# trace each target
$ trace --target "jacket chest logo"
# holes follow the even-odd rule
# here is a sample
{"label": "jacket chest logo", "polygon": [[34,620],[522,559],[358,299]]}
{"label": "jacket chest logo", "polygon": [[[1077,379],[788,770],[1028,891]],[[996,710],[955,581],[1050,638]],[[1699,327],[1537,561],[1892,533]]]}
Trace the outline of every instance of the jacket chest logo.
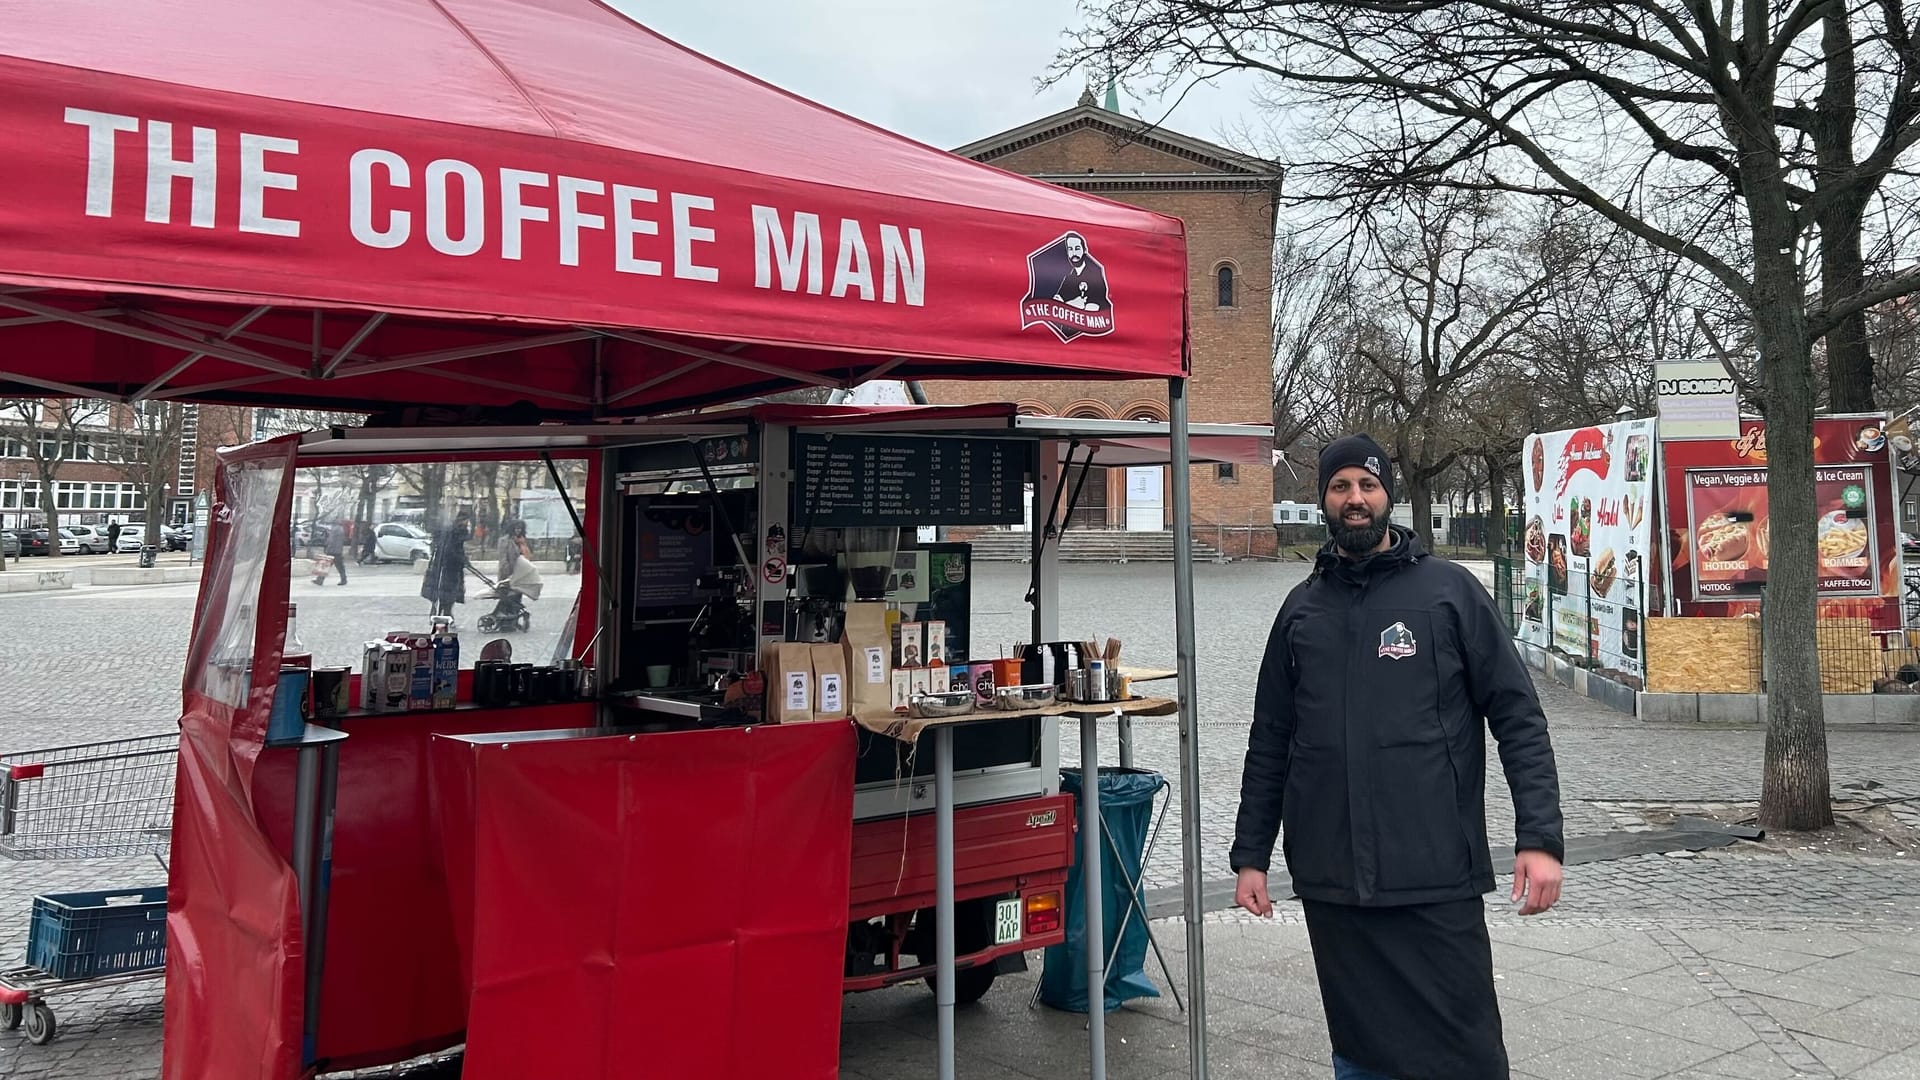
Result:
{"label": "jacket chest logo", "polygon": [[1397,622],[1381,632],[1378,656],[1398,660],[1414,656],[1417,652],[1417,642],[1414,635],[1404,622]]}

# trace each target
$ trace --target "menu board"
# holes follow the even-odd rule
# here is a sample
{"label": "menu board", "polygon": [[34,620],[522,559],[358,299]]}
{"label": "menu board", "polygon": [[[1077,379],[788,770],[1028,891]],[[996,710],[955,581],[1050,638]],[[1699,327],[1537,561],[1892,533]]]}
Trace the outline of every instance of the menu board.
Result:
{"label": "menu board", "polygon": [[1008,439],[802,433],[795,436],[793,461],[795,469],[793,520],[802,527],[910,526],[924,524],[974,525],[1017,524],[1024,520],[1023,487],[1027,444]]}
{"label": "menu board", "polygon": [[1525,489],[1525,594],[1519,637],[1541,647],[1554,646],[1570,654],[1595,659],[1600,667],[1642,678],[1641,631],[1651,553],[1654,421],[1643,419],[1528,436],[1523,448],[1522,470]]}
{"label": "menu board", "polygon": [[[1690,534],[1694,551],[1694,597],[1701,600],[1757,597],[1767,579],[1770,531],[1765,469],[1697,469],[1686,471]],[[1871,472],[1864,464],[1815,468],[1815,495],[1818,517],[1817,589],[1822,595],[1872,596],[1880,592],[1875,546]]]}
{"label": "menu board", "polygon": [[[1767,432],[1763,421],[1748,419],[1738,439],[1665,442],[1669,550],[1677,608],[1682,615],[1736,616],[1756,613],[1768,575],[1772,533],[1767,490]],[[1813,445],[1817,542],[1816,584],[1823,618],[1868,618],[1877,629],[1898,626],[1899,559],[1891,516],[1892,476],[1888,434],[1881,416],[1817,417]]]}

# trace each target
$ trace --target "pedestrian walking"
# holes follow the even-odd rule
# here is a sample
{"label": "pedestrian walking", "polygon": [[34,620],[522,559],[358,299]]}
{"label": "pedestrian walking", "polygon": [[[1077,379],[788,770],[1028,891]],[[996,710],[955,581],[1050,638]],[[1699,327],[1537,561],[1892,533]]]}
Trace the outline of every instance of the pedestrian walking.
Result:
{"label": "pedestrian walking", "polygon": [[328,530],[324,543],[324,551],[332,559],[334,568],[338,571],[339,584],[343,586],[348,583],[345,555],[348,544],[348,522],[341,521]]}
{"label": "pedestrian walking", "polygon": [[453,523],[438,532],[434,539],[432,554],[424,578],[420,594],[432,604],[431,615],[453,616],[453,606],[465,602],[465,574],[467,563],[465,548],[471,529],[471,515],[463,509]]}
{"label": "pedestrian walking", "polygon": [[109,544],[109,553],[117,554],[119,550],[118,542],[123,530],[123,526],[118,520],[110,521],[107,531]]}
{"label": "pedestrian walking", "polygon": [[1293,892],[1302,902],[1331,1041],[1336,1080],[1504,1080],[1509,1074],[1482,897],[1496,886],[1485,826],[1485,724],[1495,738],[1516,811],[1513,902],[1522,916],[1544,912],[1558,900],[1564,847],[1556,766],[1545,720],[1533,684],[1486,589],[1466,569],[1428,554],[1413,531],[1391,524],[1392,461],[1372,438],[1356,434],[1330,443],[1319,459],[1319,490],[1330,534],[1309,578],[1290,593],[1273,625],[1258,682],[1230,863],[1237,873],[1236,904],[1259,916],[1272,915],[1267,872],[1284,821],[1284,856]]}
{"label": "pedestrian walking", "polygon": [[375,556],[377,539],[375,530],[370,522],[362,522],[360,528],[361,547],[358,561],[364,565],[374,560]]}

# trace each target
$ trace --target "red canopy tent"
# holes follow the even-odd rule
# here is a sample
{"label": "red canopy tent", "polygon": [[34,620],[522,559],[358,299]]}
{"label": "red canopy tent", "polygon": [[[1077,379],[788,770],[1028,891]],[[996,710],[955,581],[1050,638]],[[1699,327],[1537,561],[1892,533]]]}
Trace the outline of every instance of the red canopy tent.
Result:
{"label": "red canopy tent", "polygon": [[[9,165],[0,211],[0,394],[149,399],[375,411],[421,408],[430,419],[543,419],[656,414],[810,386],[851,386],[872,378],[1169,378],[1175,520],[1187,521],[1185,243],[1179,221],[1029,180],[920,145],[796,97],[675,45],[592,0],[152,0],[22,0],[8,5],[0,47],[0,158]],[[253,773],[285,623],[275,604],[223,625],[218,611],[284,592],[287,537],[262,523],[287,517],[292,446],[267,444],[230,457],[239,470],[214,512],[212,558],[252,548],[272,570],[202,604],[186,687],[172,878],[198,914],[170,919],[168,1076],[287,1075],[299,1060],[298,918],[289,873],[252,813]],[[1199,972],[1197,806],[1189,534],[1176,529],[1176,587],[1187,836],[1190,979]],[[218,993],[250,965],[272,967],[274,992],[245,1001]],[[206,664],[233,654],[256,662],[241,687],[210,691]],[[1204,1074],[1199,987],[1191,999],[1196,1069]],[[1096,290],[1076,294],[1062,281],[1075,266]],[[223,626],[247,640],[203,640],[205,627]]]}
{"label": "red canopy tent", "polygon": [[[35,0],[10,5],[0,51],[0,156],[10,167],[0,211],[0,391],[352,409],[394,402],[494,406],[521,399],[551,414],[651,413],[806,385],[849,386],[870,378],[1129,377],[1183,375],[1185,248],[1179,221],[1010,174],[915,143],[804,100],[680,47],[592,0],[155,0],[132,9],[111,0]],[[1071,233],[1105,276],[1106,306],[1056,302]]]}

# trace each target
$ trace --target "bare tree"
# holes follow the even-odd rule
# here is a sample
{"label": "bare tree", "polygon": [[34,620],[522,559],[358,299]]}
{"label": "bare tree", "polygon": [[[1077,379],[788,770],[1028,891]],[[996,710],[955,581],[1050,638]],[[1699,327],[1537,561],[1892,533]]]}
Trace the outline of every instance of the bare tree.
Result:
{"label": "bare tree", "polygon": [[109,463],[125,482],[135,485],[143,494],[146,506],[143,545],[156,548],[160,546],[160,527],[166,508],[165,489],[176,476],[186,407],[178,402],[150,400],[119,407],[129,414],[122,417],[129,423],[116,425],[110,444]]}
{"label": "bare tree", "polygon": [[[14,427],[40,489],[38,500],[49,533],[48,556],[60,556],[59,513],[56,494],[56,479],[61,465],[78,457],[82,437],[107,410],[106,402],[89,399],[0,398],[0,420]],[[23,484],[22,501],[24,507],[25,493]]]}
{"label": "bare tree", "polygon": [[1245,68],[1274,76],[1277,96],[1322,126],[1301,148],[1328,147],[1320,160],[1286,162],[1293,183],[1364,193],[1436,187],[1494,188],[1578,204],[1712,276],[1742,307],[1759,359],[1759,395],[1771,429],[1769,496],[1774,532],[1764,631],[1770,689],[1761,824],[1775,828],[1821,828],[1832,824],[1829,774],[1815,632],[1815,510],[1812,454],[1816,342],[1826,338],[1833,407],[1859,409],[1873,403],[1860,322],[1873,306],[1920,289],[1920,265],[1911,258],[1912,186],[1887,180],[1905,173],[1920,135],[1920,36],[1903,0],[1800,0],[1796,2],[1513,0],[1088,0],[1088,24],[1058,58],[1056,76],[1089,59],[1176,76]]}
{"label": "bare tree", "polygon": [[1431,515],[1433,485],[1464,452],[1459,425],[1470,408],[1462,393],[1484,367],[1501,356],[1516,356],[1515,345],[1556,276],[1550,266],[1515,255],[1519,245],[1501,215],[1497,199],[1485,193],[1436,191],[1412,194],[1391,218],[1376,212],[1360,219],[1371,235],[1364,266],[1369,287],[1381,302],[1373,317],[1375,331],[1359,337],[1357,355],[1373,369],[1395,428],[1394,451],[1416,531],[1430,548],[1434,543]]}
{"label": "bare tree", "polygon": [[1354,271],[1348,239],[1339,237],[1330,245],[1315,245],[1304,232],[1293,232],[1276,237],[1274,249],[1273,343],[1274,351],[1273,388],[1274,445],[1284,451],[1294,450],[1299,443],[1323,440],[1326,417],[1336,412],[1342,385],[1332,376],[1337,357],[1349,342],[1355,323]]}

